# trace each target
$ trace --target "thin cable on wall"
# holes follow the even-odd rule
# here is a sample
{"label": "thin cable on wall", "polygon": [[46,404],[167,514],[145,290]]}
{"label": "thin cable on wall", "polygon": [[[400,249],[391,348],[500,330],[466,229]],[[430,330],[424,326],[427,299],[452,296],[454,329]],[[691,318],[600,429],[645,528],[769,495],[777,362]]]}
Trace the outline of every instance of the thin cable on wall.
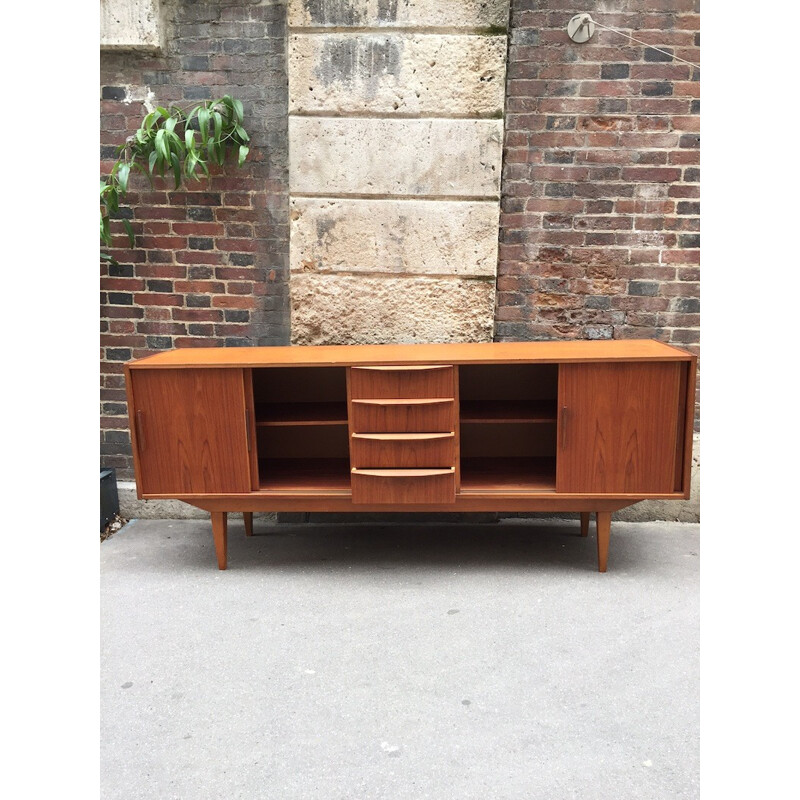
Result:
{"label": "thin cable on wall", "polygon": [[700,69],[700,65],[681,58],[665,50],[638,39],[623,31],[603,24],[593,19],[589,13],[582,13],[572,17],[567,26],[567,32],[570,38],[577,43],[583,43],[589,40],[592,36],[596,27],[611,31],[658,52],[668,56],[672,59]]}

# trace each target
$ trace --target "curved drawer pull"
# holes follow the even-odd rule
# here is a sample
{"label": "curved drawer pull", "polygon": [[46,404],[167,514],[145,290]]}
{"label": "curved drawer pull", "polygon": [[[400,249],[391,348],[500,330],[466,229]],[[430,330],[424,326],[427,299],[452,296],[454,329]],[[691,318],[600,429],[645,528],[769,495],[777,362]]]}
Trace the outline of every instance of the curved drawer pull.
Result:
{"label": "curved drawer pull", "polygon": [[447,403],[453,403],[455,398],[411,398],[399,399],[395,398],[387,399],[372,398],[370,399],[351,399],[353,404],[375,405],[380,406],[415,405],[429,405]]}
{"label": "curved drawer pull", "polygon": [[374,365],[368,366],[361,365],[357,366],[353,366],[352,369],[369,371],[390,372],[424,371],[452,369],[452,365],[415,365],[393,366]]}
{"label": "curved drawer pull", "polygon": [[438,469],[364,469],[352,468],[351,472],[357,475],[363,475],[375,477],[394,478],[414,478],[447,475],[453,474],[456,471],[454,467]]}
{"label": "curved drawer pull", "polygon": [[449,432],[433,433],[353,433],[352,437],[356,439],[362,439],[378,441],[422,441],[454,438],[454,431]]}

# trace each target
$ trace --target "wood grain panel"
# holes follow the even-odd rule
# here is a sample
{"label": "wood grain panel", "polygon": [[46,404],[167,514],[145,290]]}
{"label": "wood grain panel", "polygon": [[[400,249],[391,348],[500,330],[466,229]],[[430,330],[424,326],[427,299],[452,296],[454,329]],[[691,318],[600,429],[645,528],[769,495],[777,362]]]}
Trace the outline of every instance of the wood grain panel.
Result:
{"label": "wood grain panel", "polygon": [[674,491],[676,446],[679,406],[680,364],[622,364],[563,365],[560,370],[557,476],[558,492],[613,493],[668,493]]}
{"label": "wood grain panel", "polygon": [[605,341],[562,341],[532,342],[350,345],[262,347],[184,348],[154,354],[129,363],[130,368],[215,367],[265,367],[276,366],[361,365],[452,364],[555,363],[606,361],[687,361],[693,359],[690,353],[677,347],[653,340],[609,340]]}
{"label": "wood grain panel", "polygon": [[455,466],[455,436],[453,432],[448,433],[354,434],[351,449],[352,466],[358,468],[413,468],[417,467],[440,468]]}
{"label": "wood grain panel", "polygon": [[419,469],[397,470],[352,470],[351,480],[352,490],[352,503],[357,504],[378,504],[385,505],[396,504],[402,506],[406,504],[446,504],[455,502],[455,469],[451,468],[446,470],[429,470]]}
{"label": "wood grain panel", "polygon": [[351,393],[353,398],[452,398],[454,394],[454,371],[452,366],[417,365],[403,368],[395,367],[354,367],[350,369]]}
{"label": "wood grain panel", "polygon": [[384,401],[380,404],[356,400],[351,401],[351,415],[353,432],[360,433],[403,432],[449,432],[454,430],[454,404],[452,400],[433,399],[427,402],[414,401],[404,402],[398,401],[392,402]]}
{"label": "wood grain panel", "polygon": [[143,494],[237,493],[251,491],[244,378],[241,369],[182,369],[158,371],[141,370],[131,374],[139,469],[137,478]]}

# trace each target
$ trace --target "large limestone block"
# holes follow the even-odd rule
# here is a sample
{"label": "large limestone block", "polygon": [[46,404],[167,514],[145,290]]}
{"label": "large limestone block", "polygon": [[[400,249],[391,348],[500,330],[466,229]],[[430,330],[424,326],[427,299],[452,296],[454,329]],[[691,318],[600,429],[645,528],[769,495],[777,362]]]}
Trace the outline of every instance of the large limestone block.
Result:
{"label": "large limestone block", "polygon": [[490,201],[362,200],[293,198],[291,204],[290,264],[294,272],[361,272],[494,276],[496,272],[498,242],[499,202]]}
{"label": "large limestone block", "polygon": [[332,194],[499,197],[502,150],[502,120],[410,119],[378,119],[289,117],[290,163],[289,192],[328,196]]}
{"label": "large limestone block", "polygon": [[288,11],[288,22],[291,27],[437,27],[463,29],[478,28],[507,28],[509,15],[509,0],[289,0]]}
{"label": "large limestone block", "polygon": [[371,34],[367,35],[331,33],[322,35],[295,34],[290,37],[289,60],[289,106],[292,113],[332,112],[341,114],[378,113],[499,116],[503,111],[506,50],[506,36],[396,34]]}
{"label": "large limestone block", "polygon": [[160,50],[162,43],[161,0],[100,0],[100,20],[101,50],[138,50],[151,51]]}
{"label": "large limestone block", "polygon": [[493,332],[494,300],[494,280],[449,278],[393,278],[301,274],[293,274],[290,284],[293,344],[315,345],[333,344],[491,341]]}

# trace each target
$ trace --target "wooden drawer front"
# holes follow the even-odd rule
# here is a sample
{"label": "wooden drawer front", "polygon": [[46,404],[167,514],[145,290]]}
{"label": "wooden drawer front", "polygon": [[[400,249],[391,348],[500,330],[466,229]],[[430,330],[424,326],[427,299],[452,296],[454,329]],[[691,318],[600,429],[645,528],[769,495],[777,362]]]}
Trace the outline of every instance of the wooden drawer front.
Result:
{"label": "wooden drawer front", "polygon": [[353,398],[454,398],[454,370],[452,366],[419,365],[402,367],[354,367],[350,368],[351,394]]}
{"label": "wooden drawer front", "polygon": [[454,404],[452,400],[436,400],[412,402],[397,400],[376,401],[352,400],[352,430],[357,433],[425,432],[450,432],[454,430]]}
{"label": "wooden drawer front", "polygon": [[442,434],[432,433],[386,434],[354,434],[352,442],[352,466],[358,468],[438,468],[453,467],[455,463],[455,435],[451,432]]}
{"label": "wooden drawer front", "polygon": [[442,504],[455,502],[455,470],[451,468],[446,470],[426,469],[378,469],[352,470],[351,477],[353,504]]}

